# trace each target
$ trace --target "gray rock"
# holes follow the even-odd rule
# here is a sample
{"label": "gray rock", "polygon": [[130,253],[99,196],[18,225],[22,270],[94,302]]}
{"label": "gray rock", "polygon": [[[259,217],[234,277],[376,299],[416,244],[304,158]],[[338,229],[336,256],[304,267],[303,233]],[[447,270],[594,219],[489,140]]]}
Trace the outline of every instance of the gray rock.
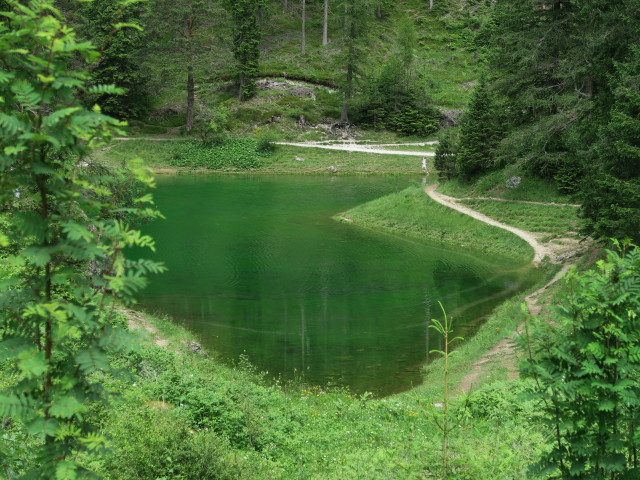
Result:
{"label": "gray rock", "polygon": [[509,188],[514,188],[518,186],[521,182],[522,181],[521,177],[515,176],[507,180],[506,185]]}
{"label": "gray rock", "polygon": [[296,155],[295,158],[296,161],[300,162],[304,162],[304,159],[303,158]]}
{"label": "gray rock", "polygon": [[191,352],[199,355],[205,357],[203,358],[208,358],[208,357],[207,353],[203,350],[201,345],[199,343],[191,341],[187,341],[186,340],[185,345]]}
{"label": "gray rock", "polygon": [[332,173],[337,173],[338,171],[338,169],[334,166],[331,166],[327,167],[327,170]]}

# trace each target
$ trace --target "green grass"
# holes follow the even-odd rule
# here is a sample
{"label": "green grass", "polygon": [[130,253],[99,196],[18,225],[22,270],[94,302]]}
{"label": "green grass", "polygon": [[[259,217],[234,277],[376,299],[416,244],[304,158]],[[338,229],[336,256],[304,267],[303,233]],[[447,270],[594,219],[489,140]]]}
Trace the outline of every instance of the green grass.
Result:
{"label": "green grass", "polygon": [[[284,146],[278,146],[272,154],[261,157],[260,165],[250,170],[254,172],[273,173],[329,173],[328,167],[335,166],[340,174],[351,173],[377,173],[422,174],[420,157],[410,156],[389,155],[361,152],[349,152],[321,149]],[[171,159],[193,148],[189,140],[165,141],[156,141],[135,139],[126,141],[115,141],[109,146],[93,154],[95,160],[109,164],[119,164],[137,157],[143,158],[147,166],[157,169],[166,173],[184,171],[194,171],[186,164],[181,166]],[[206,163],[199,162],[192,167],[205,167]],[[223,167],[221,171],[227,171],[228,167]],[[299,162],[296,157],[304,160]]]}
{"label": "green grass", "polygon": [[357,225],[420,239],[442,243],[453,246],[459,246],[469,250],[495,256],[508,257],[524,264],[532,260],[533,249],[522,239],[504,230],[484,224],[466,215],[454,211],[431,200],[424,192],[422,187],[411,187],[401,192],[389,195],[350,210],[340,215],[352,220]]}
{"label": "green grass", "polygon": [[[509,171],[497,171],[485,175],[470,183],[455,179],[442,183],[437,191],[441,193],[458,198],[484,196],[515,200],[566,203],[572,203],[570,197],[560,193],[552,181],[541,179],[529,174],[520,174]],[[513,176],[520,176],[522,181],[515,189],[506,187],[506,181]]]}
{"label": "green grass", "polygon": [[577,208],[569,206],[544,205],[528,204],[512,202],[501,202],[489,200],[471,200],[462,200],[462,203],[498,221],[532,232],[546,233],[555,236],[561,236],[569,232],[576,232],[578,228]]}
{"label": "green grass", "polygon": [[[312,479],[325,480],[397,478],[408,479],[425,478],[425,472],[437,472],[440,460],[440,435],[429,417],[439,410],[432,405],[441,400],[441,362],[436,361],[428,369],[425,385],[409,392],[382,399],[353,396],[347,390],[298,384],[281,385],[246,364],[233,368],[224,366],[214,358],[203,358],[183,345],[194,338],[169,320],[146,316],[147,321],[158,329],[160,335],[169,339],[169,349],[143,342],[136,354],[115,359],[116,365],[134,373],[129,381],[104,379],[123,394],[122,400],[100,414],[102,431],[110,436],[112,448],[106,460],[93,460],[93,466],[108,479],[141,478],[171,478]],[[520,401],[518,392],[527,388],[525,383],[502,384],[472,392],[467,416],[450,438],[451,464],[456,478],[480,480],[528,479],[526,469],[543,447],[545,438],[539,425],[531,420],[535,415],[534,404]],[[520,297],[500,308],[475,337],[463,345],[452,361],[452,387],[467,367],[501,335],[506,335],[522,318],[517,314]]]}

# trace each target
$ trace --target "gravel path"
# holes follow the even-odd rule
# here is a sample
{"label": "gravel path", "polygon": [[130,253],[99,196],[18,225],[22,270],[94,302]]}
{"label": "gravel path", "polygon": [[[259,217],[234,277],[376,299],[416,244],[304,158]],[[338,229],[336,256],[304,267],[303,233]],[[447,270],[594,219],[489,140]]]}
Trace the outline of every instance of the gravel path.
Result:
{"label": "gravel path", "polygon": [[379,147],[387,147],[401,144],[368,145],[351,143],[339,144],[323,144],[308,142],[299,143],[287,142],[275,142],[276,144],[306,148],[315,148],[331,150],[354,152],[375,153],[380,154],[425,157],[431,157],[435,156],[435,152],[421,151],[413,151],[393,150]]}
{"label": "gravel path", "polygon": [[485,223],[511,232],[523,239],[534,249],[534,254],[533,263],[537,265],[547,256],[552,258],[552,253],[547,248],[540,244],[532,233],[513,227],[497,221],[487,216],[472,209],[459,204],[456,198],[450,197],[436,192],[437,184],[431,184],[424,190],[430,198],[439,203]]}

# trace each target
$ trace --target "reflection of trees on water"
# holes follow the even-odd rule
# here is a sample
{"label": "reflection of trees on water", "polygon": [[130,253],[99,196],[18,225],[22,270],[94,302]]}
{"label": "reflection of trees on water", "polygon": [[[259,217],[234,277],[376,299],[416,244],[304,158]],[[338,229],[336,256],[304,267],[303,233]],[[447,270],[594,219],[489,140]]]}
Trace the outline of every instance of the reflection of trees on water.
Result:
{"label": "reflection of trees on water", "polygon": [[[155,289],[154,306],[161,302],[161,310],[181,318],[225,358],[234,359],[244,353],[260,368],[288,378],[303,371],[309,383],[326,383],[329,378],[350,385],[353,391],[398,391],[420,382],[422,366],[430,349],[438,348],[438,341],[427,326],[433,316],[441,316],[436,302],[441,299],[448,312],[466,320],[453,324],[457,334],[468,338],[473,328],[467,320],[486,314],[492,307],[490,296],[501,297],[505,282],[518,278],[445,250],[428,248],[423,245],[329,221],[331,213],[318,209],[325,197],[337,194],[326,185],[306,189],[302,201],[306,210],[286,210],[295,188],[280,189],[277,182],[259,182],[227,204],[236,187],[223,186],[207,189],[205,200],[199,200],[199,223],[193,226],[187,217],[173,216],[171,232],[161,234],[173,242],[182,242],[188,233],[189,251],[177,250],[170,275],[176,280]],[[357,187],[347,193],[357,201]],[[209,255],[210,251],[225,252],[222,256]]]}

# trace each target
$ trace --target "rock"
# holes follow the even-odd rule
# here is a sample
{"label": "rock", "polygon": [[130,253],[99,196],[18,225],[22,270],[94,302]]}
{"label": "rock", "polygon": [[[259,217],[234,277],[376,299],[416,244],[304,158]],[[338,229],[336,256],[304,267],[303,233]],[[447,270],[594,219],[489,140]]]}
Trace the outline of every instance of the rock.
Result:
{"label": "rock", "polygon": [[332,173],[337,173],[338,171],[338,169],[334,166],[331,166],[327,167],[327,170]]}
{"label": "rock", "polygon": [[440,124],[441,128],[457,126],[459,124],[459,120],[463,113],[463,110],[457,110],[441,109],[440,111],[441,115],[440,120]]}
{"label": "rock", "polygon": [[205,357],[203,358],[208,358],[208,357],[207,353],[203,350],[201,345],[196,342],[190,341],[185,341],[185,345],[191,352],[199,355]]}
{"label": "rock", "polygon": [[555,259],[555,263],[561,263],[574,257],[578,254],[578,250],[573,250],[575,251],[571,251],[558,255]]}
{"label": "rock", "polygon": [[506,185],[509,188],[514,188],[518,186],[521,182],[522,181],[521,177],[515,176],[507,180]]}
{"label": "rock", "polygon": [[304,159],[303,158],[296,155],[295,158],[296,161],[300,162],[304,162]]}

